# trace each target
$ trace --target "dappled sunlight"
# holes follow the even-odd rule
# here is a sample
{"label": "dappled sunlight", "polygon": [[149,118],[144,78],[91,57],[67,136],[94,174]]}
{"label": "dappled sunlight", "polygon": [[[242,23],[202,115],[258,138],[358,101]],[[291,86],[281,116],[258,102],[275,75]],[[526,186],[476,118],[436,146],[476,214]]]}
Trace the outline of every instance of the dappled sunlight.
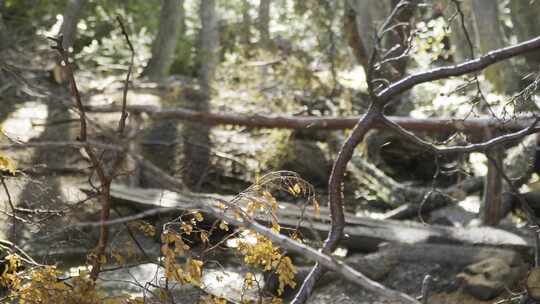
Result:
{"label": "dappled sunlight", "polygon": [[15,111],[11,113],[8,117],[2,124],[2,129],[8,137],[25,142],[33,138],[39,137],[45,129],[48,115],[47,105],[40,102],[31,101],[20,104]]}

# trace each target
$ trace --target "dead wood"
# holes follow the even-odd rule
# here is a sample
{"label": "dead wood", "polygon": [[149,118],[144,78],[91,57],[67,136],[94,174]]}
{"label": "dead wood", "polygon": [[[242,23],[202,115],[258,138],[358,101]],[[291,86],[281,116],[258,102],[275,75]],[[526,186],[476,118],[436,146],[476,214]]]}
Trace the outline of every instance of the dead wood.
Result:
{"label": "dead wood", "polygon": [[[529,239],[501,229],[485,227],[457,228],[388,220],[379,220],[359,217],[345,213],[345,232],[347,236],[343,241],[343,245],[353,251],[372,252],[377,250],[379,245],[383,243],[428,244],[461,244],[510,247],[522,249],[530,247],[533,243]],[[213,207],[217,206],[220,201],[228,201],[233,197],[212,194],[174,193],[169,191],[154,189],[131,188],[120,185],[112,185],[111,190],[111,196],[116,204],[122,204],[143,212],[150,210],[155,210],[160,213],[177,213],[183,210],[197,209],[202,205]],[[299,227],[304,236],[313,239],[318,239],[330,230],[330,213],[328,208],[321,208],[320,216],[317,217],[311,207],[304,208],[298,205],[281,202],[278,211],[279,224],[285,227]],[[270,220],[266,218],[259,219],[264,222]]]}
{"label": "dead wood", "polygon": [[[282,115],[263,115],[259,114],[249,115],[230,113],[218,113],[194,111],[184,108],[160,108],[155,106],[139,105],[127,105],[127,111],[135,113],[145,113],[153,119],[174,119],[195,122],[212,126],[219,125],[233,125],[253,128],[311,129],[340,130],[352,129],[363,116],[343,117],[290,116]],[[466,120],[459,120],[451,118],[416,118],[393,116],[386,116],[392,121],[408,130],[438,133],[442,132],[446,133],[451,132],[481,133],[487,128],[499,128],[504,130],[513,131],[525,128],[531,124],[534,120],[529,118],[515,119],[507,121],[502,121],[491,118],[470,118]],[[117,106],[84,106],[89,113],[104,113],[117,112],[122,109]],[[383,123],[376,123],[374,127],[384,127]]]}

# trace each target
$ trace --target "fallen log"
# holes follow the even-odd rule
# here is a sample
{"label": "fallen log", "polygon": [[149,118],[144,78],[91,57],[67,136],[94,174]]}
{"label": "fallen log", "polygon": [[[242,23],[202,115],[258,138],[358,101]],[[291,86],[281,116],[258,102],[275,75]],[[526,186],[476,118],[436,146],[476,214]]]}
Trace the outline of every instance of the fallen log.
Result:
{"label": "fallen log", "polygon": [[[453,186],[443,189],[436,189],[424,187],[410,187],[400,183],[366,160],[359,156],[353,156],[349,167],[352,177],[355,179],[368,191],[375,194],[379,200],[391,207],[396,208],[386,213],[383,217],[385,219],[405,219],[415,217],[419,212],[426,213],[463,199],[467,195],[481,190],[483,185],[483,177],[471,177]],[[418,209],[422,206],[421,210]]]}
{"label": "fallen log", "polygon": [[[183,108],[161,108],[156,106],[140,105],[127,106],[127,111],[135,113],[145,113],[155,119],[175,119],[201,123],[209,125],[234,125],[252,128],[315,129],[337,130],[352,129],[362,116],[346,117],[287,116],[271,115],[246,115],[231,113],[216,113],[195,111]],[[492,118],[471,118],[464,120],[449,118],[428,118],[392,117],[386,117],[404,128],[413,131],[438,132],[453,132],[460,131],[468,133],[482,133],[487,128],[496,128],[510,131],[514,131],[528,127],[534,120],[530,118],[514,119],[502,122]],[[102,113],[118,112],[122,109],[118,106],[86,106],[85,109],[89,112]]]}
{"label": "fallen log", "polygon": [[[466,228],[448,227],[390,220],[381,220],[359,217],[350,214],[346,214],[345,238],[341,244],[353,251],[372,252],[377,250],[379,245],[383,243],[428,244],[461,244],[510,247],[509,248],[525,249],[532,246],[533,242],[527,238],[501,229],[490,227],[476,227]],[[156,210],[160,212],[177,214],[179,211],[196,209],[202,205],[212,208],[219,208],[220,202],[229,201],[234,197],[211,194],[178,193],[156,189],[149,189],[131,188],[120,185],[113,185],[111,189],[111,196],[117,204],[122,204],[141,211]],[[330,216],[327,208],[322,208],[318,217],[312,208],[288,203],[280,202],[277,214],[279,224],[284,227],[297,227],[307,237],[317,239],[326,234],[330,229]],[[263,216],[259,220],[266,223],[271,220]],[[213,214],[219,214],[218,210]]]}
{"label": "fallen log", "polygon": [[[399,263],[429,263],[443,265],[450,265],[453,267],[465,267],[472,264],[477,263],[489,258],[496,258],[500,259],[510,266],[521,266],[525,264],[520,254],[514,250],[479,246],[464,245],[454,244],[450,245],[438,244],[392,244],[387,246],[383,246],[380,251],[366,255],[354,254],[348,257],[344,260],[348,265],[361,272],[371,279],[377,281],[382,281]],[[340,275],[334,272],[328,272],[318,283],[319,287],[336,281],[340,279]],[[295,277],[296,282],[302,282],[308,274],[312,267],[308,266],[300,266]],[[277,282],[270,280],[269,288],[274,291],[277,287]]]}

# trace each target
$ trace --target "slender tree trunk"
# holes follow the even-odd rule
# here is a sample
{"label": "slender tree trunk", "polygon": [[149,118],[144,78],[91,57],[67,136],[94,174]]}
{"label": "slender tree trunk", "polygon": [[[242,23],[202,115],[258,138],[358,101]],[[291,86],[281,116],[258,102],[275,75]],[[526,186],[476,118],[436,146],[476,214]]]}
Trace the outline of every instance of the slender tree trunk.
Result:
{"label": "slender tree trunk", "polygon": [[146,76],[151,80],[156,81],[160,81],[167,77],[171,66],[173,62],[179,34],[184,29],[182,29],[184,9],[183,10],[184,0],[162,0],[159,29],[156,37],[153,43],[152,50],[152,56],[148,64],[143,73]]}
{"label": "slender tree trunk", "polygon": [[[345,7],[346,11],[344,23],[344,31],[349,45],[352,49],[356,59],[367,70],[368,60],[372,53],[375,41],[375,34],[381,24],[388,16],[399,1],[393,0],[363,1],[365,0],[347,0]],[[383,37],[381,54],[393,48],[387,57],[393,57],[397,56],[403,52],[406,46],[408,28],[401,28],[389,32]],[[384,69],[389,71],[382,76],[390,81],[394,81],[402,77],[405,71],[407,59],[396,61]],[[396,17],[397,22],[409,23],[413,12],[412,8],[408,8],[401,11]]]}
{"label": "slender tree trunk", "polygon": [[[536,0],[536,1],[511,0],[510,2],[511,14],[515,32],[519,42],[534,38],[540,34],[540,23],[538,19],[540,12],[540,1]],[[528,65],[531,69],[536,69],[540,61],[540,51],[536,51],[525,54]]]}
{"label": "slender tree trunk", "polygon": [[200,41],[199,60],[200,64],[199,75],[199,82],[202,92],[210,96],[211,85],[214,75],[218,60],[219,42],[218,21],[216,11],[216,0],[202,0],[200,10],[200,15],[202,26],[200,34]]}
{"label": "slender tree trunk", "polygon": [[[195,91],[185,90],[183,96],[188,107],[194,110],[206,112],[210,110],[210,99],[213,79],[219,56],[219,43],[218,20],[215,0],[202,0],[200,10],[200,15],[202,26],[200,34],[199,59],[200,64],[199,77],[200,91]],[[183,172],[185,184],[193,190],[198,191],[208,172],[210,155],[210,127],[204,124],[192,123],[186,123],[183,132],[184,143],[183,147],[184,151],[184,165]]]}
{"label": "slender tree trunk", "polygon": [[252,22],[250,13],[251,5],[249,1],[247,0],[242,0],[242,31],[240,35],[241,42],[244,47],[249,48],[251,43],[251,32]]}
{"label": "slender tree trunk", "polygon": [[77,32],[77,25],[79,20],[81,16],[82,10],[86,0],[68,0],[63,16],[63,22],[59,33],[63,35],[63,41],[62,41],[64,48],[68,49],[73,47]]}
{"label": "slender tree trunk", "polygon": [[[475,30],[477,34],[478,44],[481,52],[484,53],[506,46],[500,25],[498,7],[498,1],[488,0],[473,0],[472,3],[475,26]],[[495,91],[502,93],[510,93],[515,92],[518,88],[518,82],[519,78],[509,60],[496,64],[484,70],[484,76],[493,84]]]}
{"label": "slender tree trunk", "polygon": [[[454,61],[457,63],[465,61],[472,58],[471,47],[472,43],[473,53],[476,48],[476,36],[473,17],[472,6],[472,1],[463,1],[459,2],[460,8],[463,15],[463,23],[460,15],[455,15],[457,11],[456,3],[450,0],[445,0],[444,15],[447,20],[453,18],[450,24],[451,31],[450,38],[451,48],[453,52]],[[470,44],[467,38],[467,33],[470,40]]]}
{"label": "slender tree trunk", "polygon": [[6,27],[3,20],[4,4],[4,0],[0,0],[0,50],[4,49],[8,44],[7,41],[8,36]]}
{"label": "slender tree trunk", "polygon": [[270,24],[270,8],[271,0],[260,0],[259,4],[258,21],[257,25],[260,36],[259,41],[260,47],[268,49],[270,46],[270,32],[269,28]]}

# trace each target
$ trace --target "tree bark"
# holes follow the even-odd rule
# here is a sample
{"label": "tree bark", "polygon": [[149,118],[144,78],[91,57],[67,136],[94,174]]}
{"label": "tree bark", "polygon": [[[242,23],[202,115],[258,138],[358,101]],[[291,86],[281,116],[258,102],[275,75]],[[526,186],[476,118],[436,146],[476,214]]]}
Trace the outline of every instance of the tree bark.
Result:
{"label": "tree bark", "polygon": [[[344,213],[345,232],[348,237],[343,240],[342,245],[354,251],[367,252],[377,251],[382,243],[397,243],[414,245],[425,244],[461,244],[495,246],[503,246],[507,248],[524,249],[533,247],[534,243],[529,239],[507,231],[491,227],[474,227],[464,228],[419,224],[421,223],[386,220],[381,220],[359,217],[349,213]],[[164,191],[160,189],[148,189],[132,188],[121,185],[113,185],[111,189],[111,197],[115,198],[114,203],[118,203],[140,211],[177,214],[179,209],[184,210],[190,210],[199,209],[201,205],[208,209],[216,209],[214,216],[221,214],[218,208],[221,201],[229,201],[234,197],[222,195],[186,193]],[[329,224],[330,210],[326,207],[321,207],[319,217],[315,213],[313,208],[289,203],[279,202],[280,206],[277,210],[277,221],[283,227],[290,227],[299,228],[304,236],[319,238],[327,233],[331,228]],[[262,214],[256,220],[263,222],[269,222],[273,220],[266,215]],[[206,214],[204,218],[209,219],[213,214]],[[158,208],[163,208],[161,212]]]}
{"label": "tree bark", "polygon": [[4,5],[4,0],[0,0],[0,50],[4,49],[8,45],[7,40],[8,36],[6,27],[3,19]]}
{"label": "tree bark", "polygon": [[[209,112],[212,84],[219,57],[219,42],[218,19],[215,0],[202,0],[200,10],[200,15],[202,26],[200,34],[199,63],[200,61],[199,78],[200,91],[189,90],[185,92],[184,97],[188,107],[196,111],[205,112]],[[184,146],[184,163],[183,174],[185,184],[193,190],[198,191],[202,183],[208,172],[211,146],[210,137],[210,126],[196,122],[185,124],[183,130]]]}
{"label": "tree bark", "polygon": [[[379,26],[390,14],[393,9],[399,2],[395,0],[367,1],[358,0],[347,0],[345,7],[346,10],[344,22],[344,29],[349,45],[352,49],[357,60],[364,68],[367,72],[369,59],[372,53],[375,42],[374,38]],[[390,31],[385,34],[382,40],[382,53],[394,48],[386,57],[394,57],[399,55],[405,50],[407,37],[408,28],[405,27]],[[396,61],[385,68],[384,76],[391,82],[400,78],[404,74],[407,62],[406,58]],[[405,23],[409,23],[412,15],[412,9],[406,8],[396,15],[396,22]]]}
{"label": "tree bark", "polygon": [[162,0],[159,29],[156,37],[153,43],[152,50],[152,56],[143,74],[153,81],[160,81],[167,77],[171,66],[173,62],[179,34],[183,29],[182,27],[183,21],[183,10],[184,0]]}
{"label": "tree bark", "polygon": [[252,21],[250,13],[251,5],[249,1],[247,0],[242,0],[242,31],[240,35],[241,42],[243,46],[249,48],[249,47],[251,43],[251,33]]}
{"label": "tree bark", "polygon": [[260,0],[259,4],[258,21],[257,26],[258,24],[258,29],[260,37],[259,38],[259,45],[263,48],[268,49],[270,46],[270,28],[269,30],[270,22],[270,8],[271,0]]}
{"label": "tree bark", "polygon": [[[459,2],[459,7],[464,16],[462,21],[460,15],[455,15],[457,8],[455,2],[450,0],[446,0],[444,4],[445,6],[443,12],[446,19],[454,18],[450,24],[451,31],[450,36],[451,49],[453,53],[454,62],[459,63],[473,58],[473,54],[475,50],[476,36],[473,17],[472,6],[472,1],[463,1]],[[466,38],[468,33],[470,41]],[[472,52],[470,51],[472,46]]]}
{"label": "tree bark", "polygon": [[63,16],[63,22],[59,33],[63,35],[63,39],[62,43],[64,48],[69,50],[69,48],[73,47],[77,32],[77,25],[79,20],[81,16],[82,10],[86,0],[69,0],[66,6]]}
{"label": "tree bark", "polygon": [[[229,125],[242,126],[248,128],[271,128],[325,130],[340,130],[351,129],[362,116],[338,117],[297,116],[263,115],[244,115],[232,113],[228,114],[200,112],[182,108],[171,108],[161,109],[156,107],[140,105],[126,106],[129,112],[139,113],[143,112],[155,119],[173,119],[204,123],[210,126],[221,125]],[[482,134],[486,128],[496,128],[508,131],[514,131],[526,128],[532,124],[534,120],[526,118],[501,121],[491,118],[470,118],[463,121],[452,118],[427,118],[423,119],[397,116],[385,116],[390,120],[408,130],[430,133],[440,133],[463,132],[469,134]],[[111,106],[86,106],[87,112],[104,113],[121,111],[119,107]],[[380,122],[375,127],[385,127]]]}
{"label": "tree bark", "polygon": [[[513,23],[515,32],[519,41],[524,41],[534,37],[540,33],[540,24],[538,21],[538,15],[540,11],[540,1],[511,0],[510,3],[512,21]],[[536,51],[525,55],[525,57],[529,67],[533,70],[540,62],[540,51]]]}
{"label": "tree bark", "polygon": [[219,42],[218,19],[216,12],[216,0],[202,0],[200,10],[200,15],[202,26],[200,34],[200,39],[199,60],[200,64],[199,75],[199,83],[201,87],[201,91],[205,94],[209,96],[211,95],[211,87],[218,61]]}
{"label": "tree bark", "polygon": [[[478,44],[481,52],[486,53],[493,50],[501,48],[505,46],[504,36],[500,26],[498,7],[498,2],[490,0],[473,0],[472,3],[475,26],[475,31],[477,35]],[[485,69],[484,72],[486,79],[490,81],[497,92],[504,93],[511,93],[517,91],[519,78],[510,61],[505,61],[494,65]]]}

